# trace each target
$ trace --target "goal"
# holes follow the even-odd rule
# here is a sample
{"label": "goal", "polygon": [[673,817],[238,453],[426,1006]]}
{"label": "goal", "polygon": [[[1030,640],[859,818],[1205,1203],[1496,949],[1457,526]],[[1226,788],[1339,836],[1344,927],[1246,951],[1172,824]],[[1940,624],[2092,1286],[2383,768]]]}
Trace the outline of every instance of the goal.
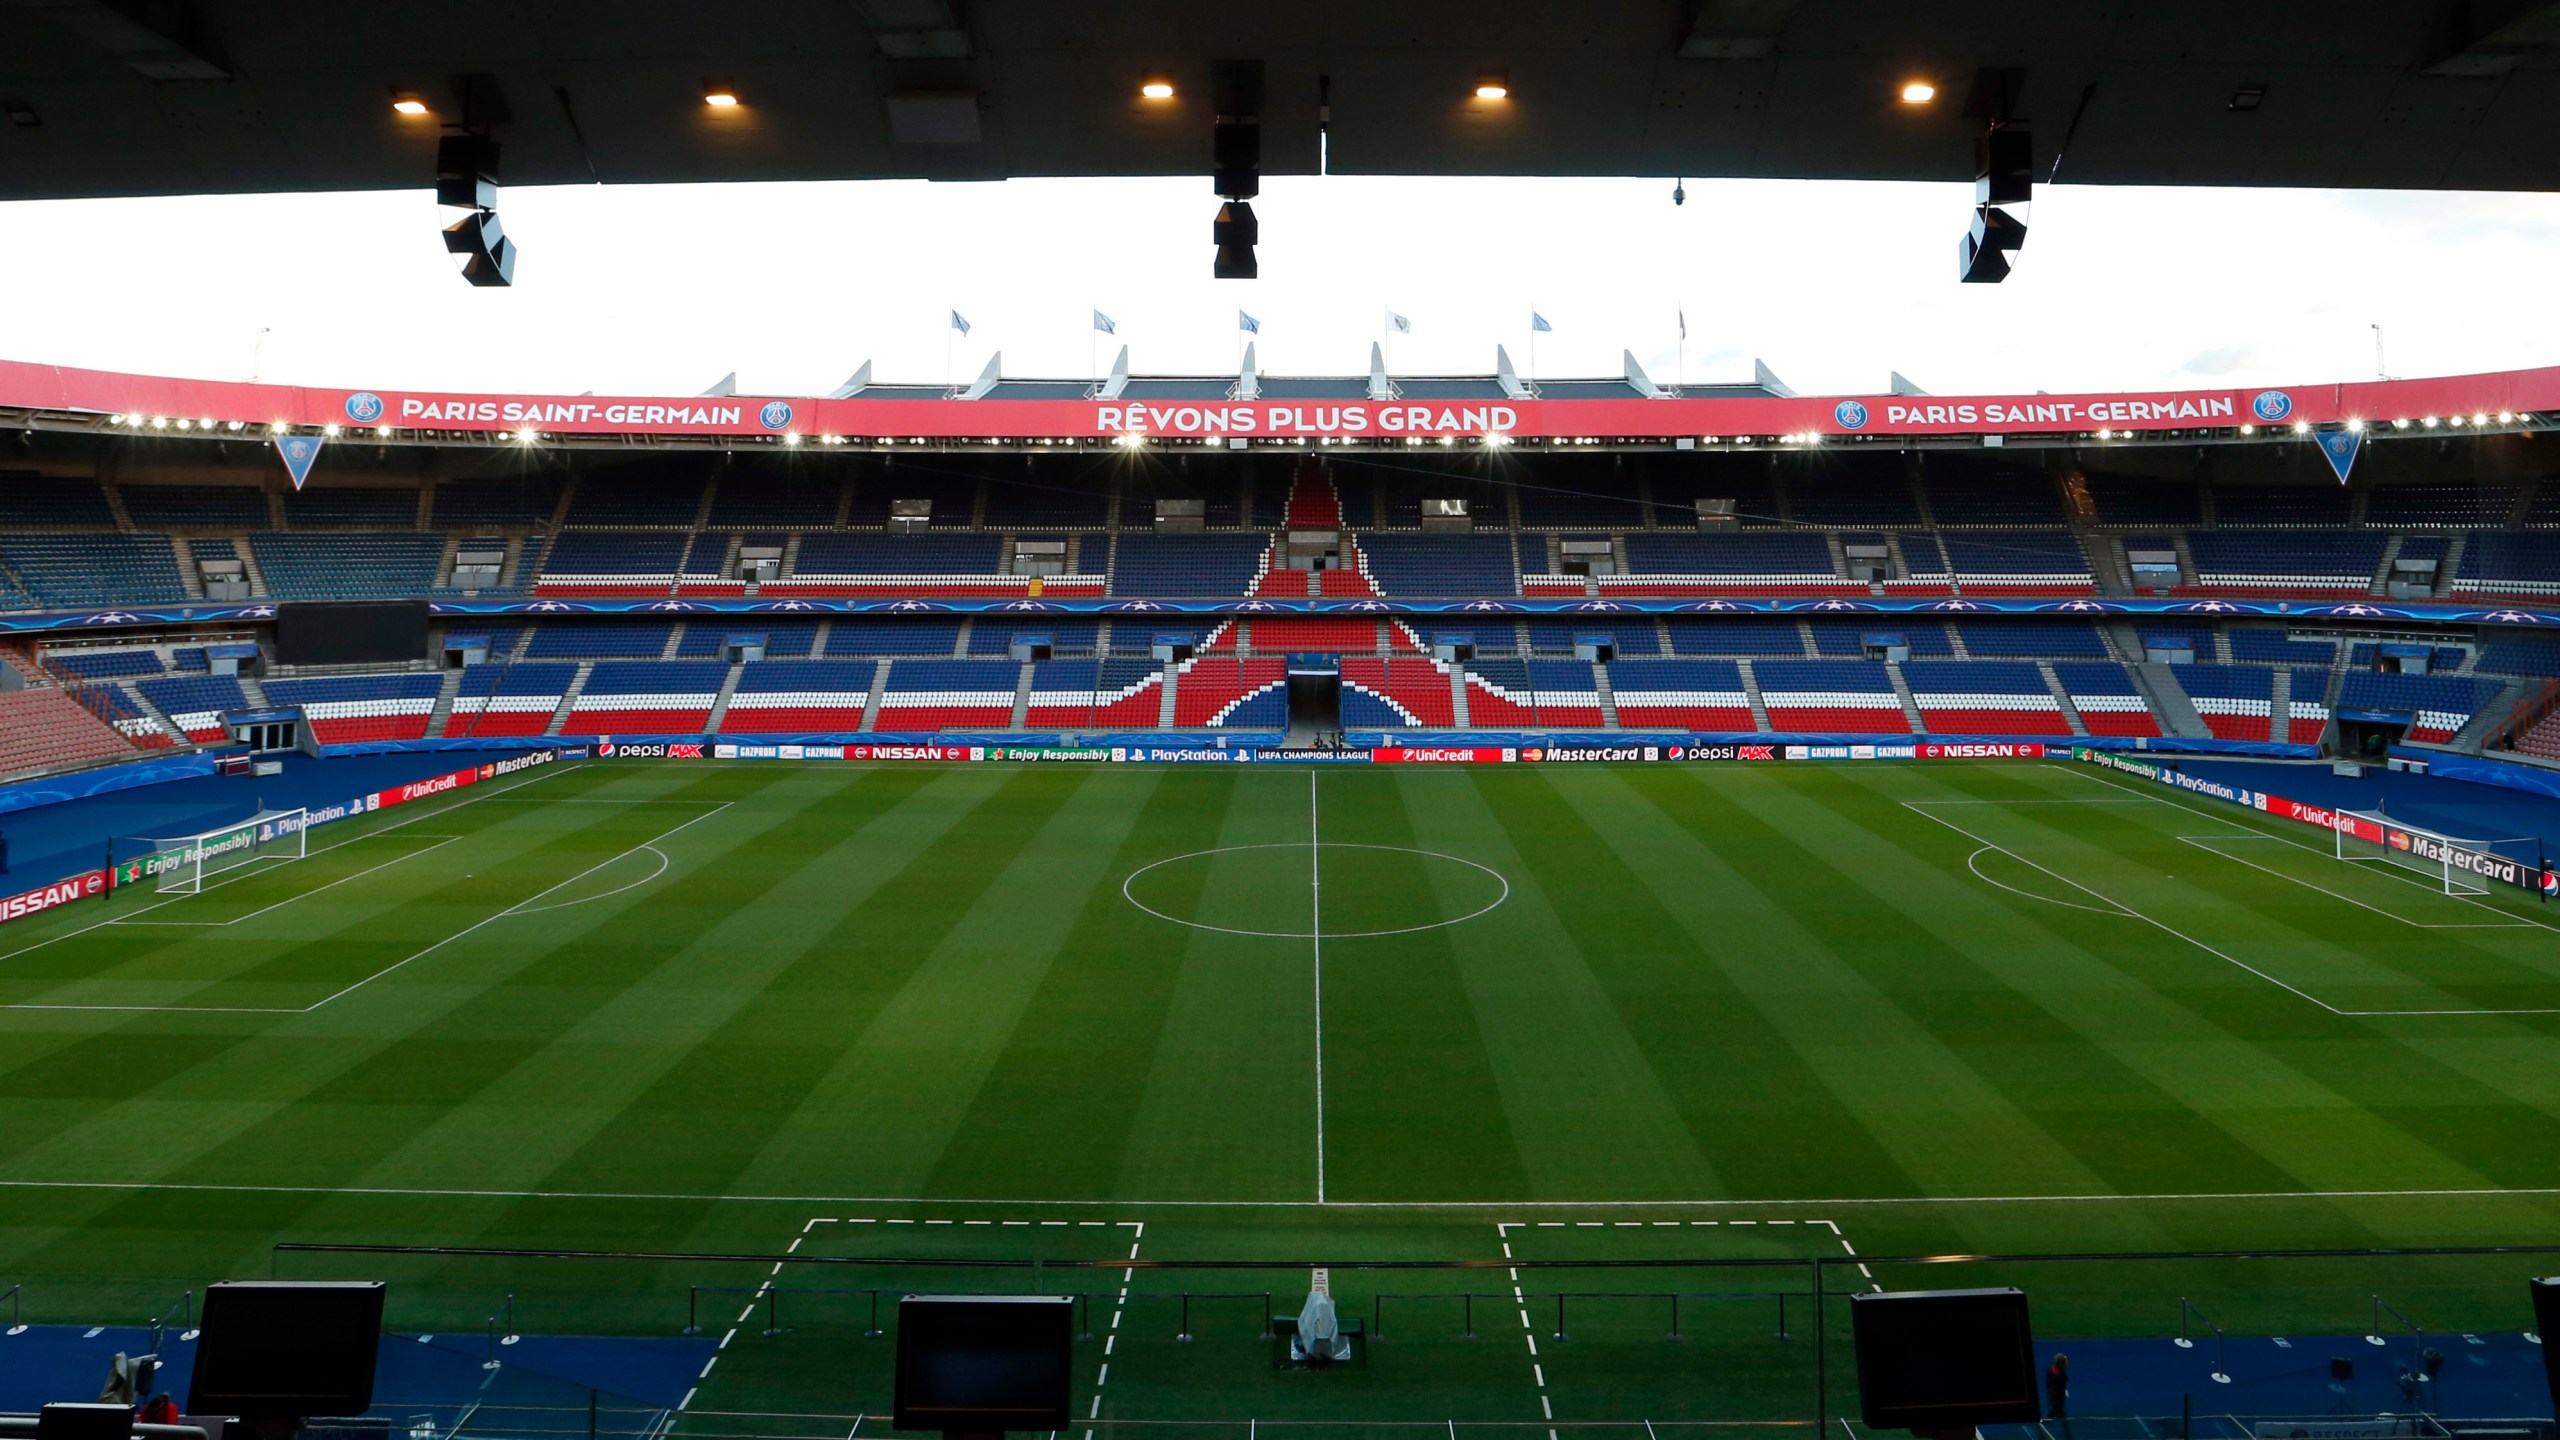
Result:
{"label": "goal", "polygon": [[140,867],[138,878],[150,878],[158,891],[175,894],[200,893],[209,877],[264,862],[284,863],[306,857],[307,812],[303,808],[263,811],[240,823],[192,835],[150,839],[151,853],[127,865]]}
{"label": "goal", "polygon": [[2334,825],[2337,858],[2342,861],[2386,864],[2425,875],[2450,896],[2486,896],[2492,878],[2530,887],[2531,880],[2516,878],[2531,868],[2500,853],[2496,847],[2511,844],[2531,844],[2531,840],[2462,838],[2415,826],[2382,813],[2339,810]]}

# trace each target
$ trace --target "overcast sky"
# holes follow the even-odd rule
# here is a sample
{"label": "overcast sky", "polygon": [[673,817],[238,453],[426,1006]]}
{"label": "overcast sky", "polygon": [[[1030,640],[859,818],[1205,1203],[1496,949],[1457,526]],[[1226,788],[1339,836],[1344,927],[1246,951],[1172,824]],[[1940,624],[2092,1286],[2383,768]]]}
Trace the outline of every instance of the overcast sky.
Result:
{"label": "overcast sky", "polygon": [[[1239,307],[1260,319],[1258,362],[1267,373],[1358,373],[1390,307],[1412,322],[1389,354],[1398,374],[1487,373],[1498,342],[1528,371],[1532,307],[1554,325],[1535,346],[1540,375],[1615,374],[1627,349],[1660,381],[1747,381],[1755,356],[1803,393],[1874,393],[1896,368],[1936,394],[2160,388],[2370,379],[2379,322],[2392,375],[2427,375],[2560,363],[2560,196],[2042,187],[2016,275],[1999,287],[1956,284],[1955,257],[1969,186],[1693,181],[1675,208],[1670,180],[1271,179],[1260,202],[1262,281],[1210,279],[1212,197],[1200,179],[522,189],[503,191],[499,212],[523,251],[513,290],[472,290],[452,273],[428,192],[0,204],[0,358],[214,378],[409,389],[691,395],[733,369],[747,393],[823,394],[868,358],[878,379],[934,382],[973,375],[1000,349],[1007,376],[1085,376],[1125,341],[1139,373],[1233,371]],[[1091,332],[1095,308],[1117,321],[1116,338]],[[973,324],[965,339],[945,326],[954,307]]]}

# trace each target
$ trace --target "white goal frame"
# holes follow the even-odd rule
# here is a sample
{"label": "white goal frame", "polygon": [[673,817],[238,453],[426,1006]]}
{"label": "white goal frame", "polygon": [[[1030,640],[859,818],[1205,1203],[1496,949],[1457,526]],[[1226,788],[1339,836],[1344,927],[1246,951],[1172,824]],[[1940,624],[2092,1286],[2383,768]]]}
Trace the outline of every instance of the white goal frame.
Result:
{"label": "white goal frame", "polygon": [[308,814],[304,808],[261,811],[245,821],[192,835],[153,839],[154,852],[145,859],[147,875],[159,892],[176,895],[201,894],[208,877],[267,861],[282,863],[303,859],[307,854]]}
{"label": "white goal frame", "polygon": [[[2353,863],[2382,863],[2430,877],[2447,896],[2484,897],[2491,893],[2488,879],[2456,865],[2450,852],[2456,849],[2492,854],[2498,841],[2457,837],[2391,817],[2387,813],[2338,810],[2334,830],[2337,860]],[[2393,832],[2437,842],[2440,858],[2432,859],[2391,844],[2387,837]],[[2386,838],[2378,841],[2357,833],[2357,822],[2381,830]]]}

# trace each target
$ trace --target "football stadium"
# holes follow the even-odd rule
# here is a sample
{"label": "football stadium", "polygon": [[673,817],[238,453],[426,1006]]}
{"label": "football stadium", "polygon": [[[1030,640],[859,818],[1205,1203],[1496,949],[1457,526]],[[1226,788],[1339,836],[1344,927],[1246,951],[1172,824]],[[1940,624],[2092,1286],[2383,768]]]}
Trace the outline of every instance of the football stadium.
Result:
{"label": "football stadium", "polygon": [[[1901,1434],[2021,1440],[2550,1440],[2560,1238],[2560,368],[2063,393],[1797,393],[1776,374],[1696,384],[1640,362],[1562,380],[1514,364],[1416,375],[1353,335],[1328,373],[1132,369],[1127,347],[1094,377],[853,375],[827,394],[603,394],[402,388],[362,371],[291,385],[0,359],[0,1091],[0,1436],[534,1440],[1037,1434],[1107,1440],[1853,1440]],[[2543,6],[2375,40],[2389,65],[2302,60],[2271,90],[2201,13],[2117,17],[2116,42],[2177,50],[2100,101],[2075,17],[2008,45],[1986,7],[1702,4],[1480,17],[1502,46],[1239,40],[1185,7],[1132,7],[1069,56],[1021,5],[849,4],[864,140],[792,132],[709,159],[648,114],[662,62],[556,61],[500,23],[420,70],[397,12],[362,27],[304,6],[29,4],[1,17],[0,88],[33,147],[0,145],[0,199],[437,186],[466,281],[512,286],[497,147],[509,184],[1213,173],[1218,276],[1254,275],[1259,171],[1302,168],[1286,127],[1408,126],[1364,162],[1384,173],[1624,173],[1976,181],[1953,286],[2021,266],[2027,197],[2083,145],[2091,183],[2555,188],[2531,118],[2555,98]],[[707,110],[820,107],[829,53],[814,41],[686,91]],[[1611,65],[1558,54],[1575,36],[1702,109],[1632,153],[1609,138]],[[1876,122],[1872,96],[1739,151],[1710,91],[1757,117],[1890,82],[1927,120]],[[1558,96],[1536,162],[1473,147],[1514,88]],[[2347,175],[2299,157],[2352,120],[2374,127]],[[2487,76],[2503,98],[2437,126],[2408,116]],[[1465,86],[1466,118],[1364,93]],[[272,124],[345,132],[337,149],[264,150]],[[2271,143],[2242,150],[2212,125],[2264,106]],[[1856,24],[1917,38],[1875,54],[1822,39]],[[1056,124],[977,136],[1034,95]]]}

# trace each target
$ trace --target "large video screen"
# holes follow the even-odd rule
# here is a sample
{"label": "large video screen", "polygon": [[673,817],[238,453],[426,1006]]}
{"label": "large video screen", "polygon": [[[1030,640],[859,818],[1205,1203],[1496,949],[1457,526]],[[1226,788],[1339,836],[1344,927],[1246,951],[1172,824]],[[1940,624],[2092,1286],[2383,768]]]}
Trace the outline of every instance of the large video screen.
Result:
{"label": "large video screen", "polygon": [[1061,1296],[906,1296],[899,1302],[893,1426],[902,1430],[1039,1431],[1064,1429],[1069,1423],[1072,1300]]}
{"label": "large video screen", "polygon": [[279,606],[275,657],[280,664],[306,665],[400,662],[425,658],[429,605],[423,600],[341,603],[290,603]]}

